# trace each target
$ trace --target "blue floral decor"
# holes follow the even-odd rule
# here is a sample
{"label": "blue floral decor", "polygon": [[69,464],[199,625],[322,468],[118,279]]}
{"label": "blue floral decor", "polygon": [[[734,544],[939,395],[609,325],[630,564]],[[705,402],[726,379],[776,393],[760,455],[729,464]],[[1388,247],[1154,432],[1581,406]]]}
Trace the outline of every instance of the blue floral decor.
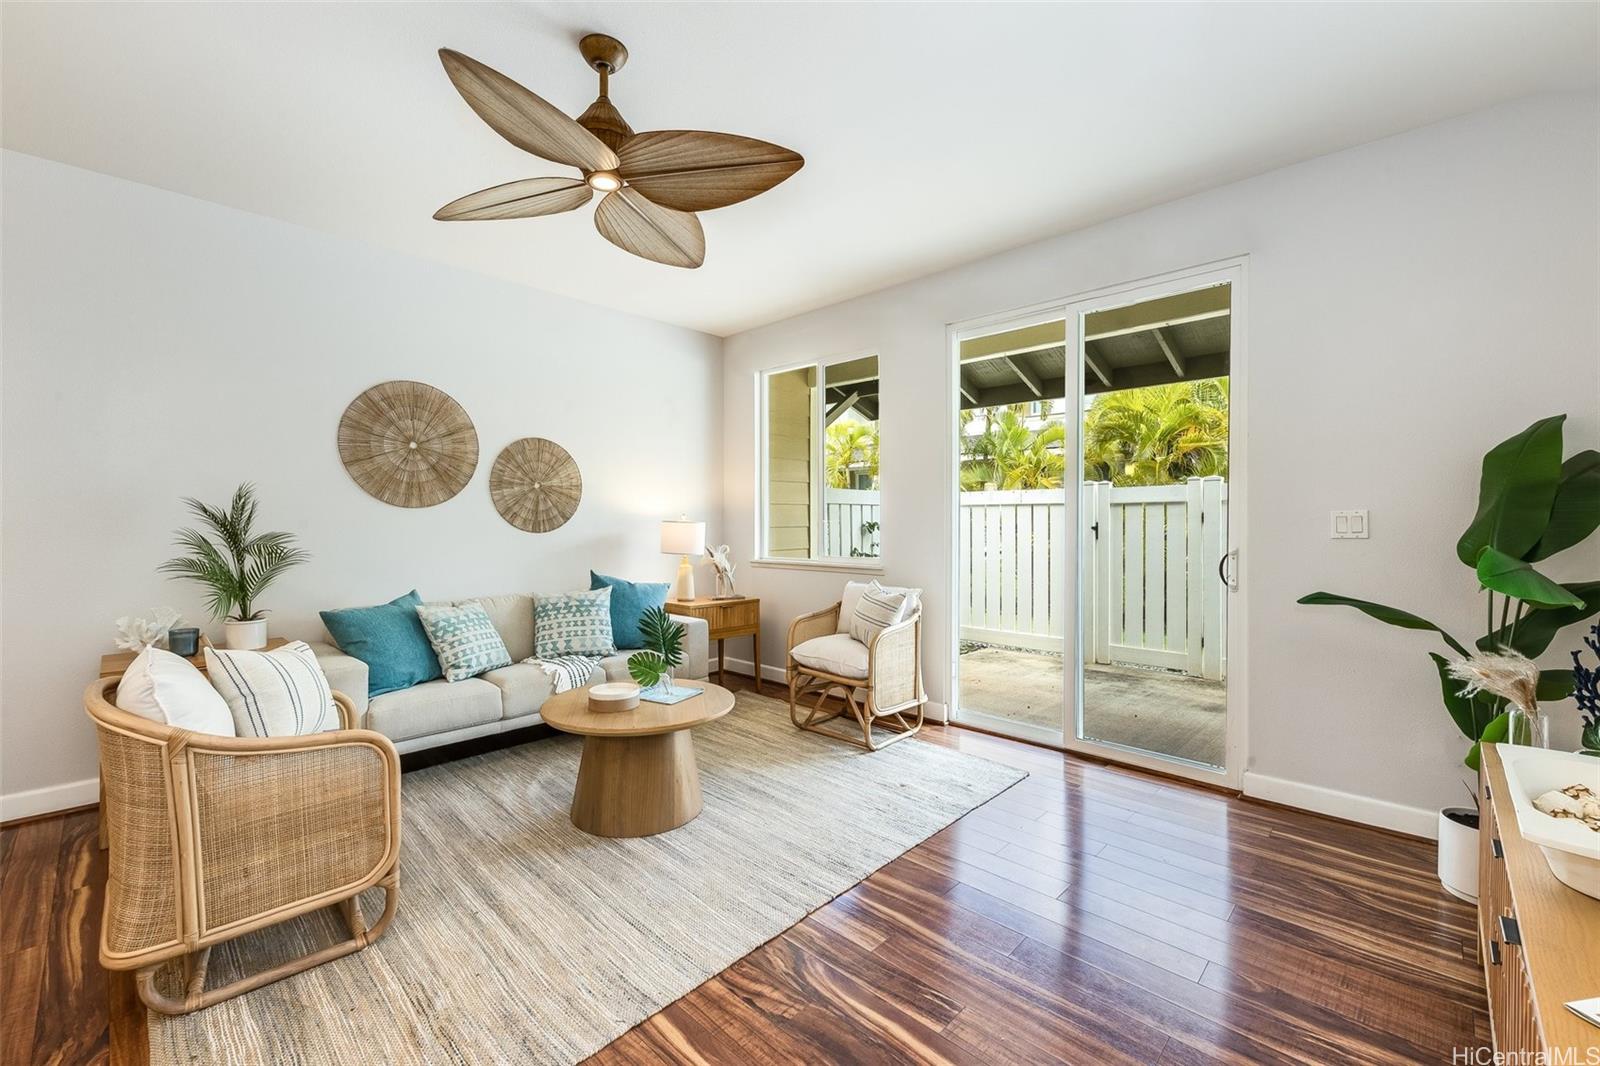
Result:
{"label": "blue floral decor", "polygon": [[1581,649],[1572,651],[1574,688],[1574,697],[1578,704],[1581,726],[1579,751],[1583,754],[1600,758],[1600,624],[1590,627],[1590,635],[1583,639],[1586,646],[1596,656],[1596,667],[1586,667],[1581,660]]}

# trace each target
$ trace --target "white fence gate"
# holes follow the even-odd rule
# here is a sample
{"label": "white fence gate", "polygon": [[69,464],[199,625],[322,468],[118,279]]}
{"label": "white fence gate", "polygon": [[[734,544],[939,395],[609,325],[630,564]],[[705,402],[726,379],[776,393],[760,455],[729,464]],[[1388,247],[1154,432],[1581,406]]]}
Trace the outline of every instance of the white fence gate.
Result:
{"label": "white fence gate", "polygon": [[[1202,478],[1171,486],[1115,488],[1108,483],[1082,484],[1080,542],[1083,546],[1083,647],[1085,662],[1154,665],[1216,680],[1225,676],[1226,592],[1217,570],[1226,546],[1227,485],[1222,478]],[[959,566],[963,640],[1063,652],[1064,618],[1073,606],[1057,597],[1060,561],[1066,558],[1065,507],[1060,490],[961,493]]]}

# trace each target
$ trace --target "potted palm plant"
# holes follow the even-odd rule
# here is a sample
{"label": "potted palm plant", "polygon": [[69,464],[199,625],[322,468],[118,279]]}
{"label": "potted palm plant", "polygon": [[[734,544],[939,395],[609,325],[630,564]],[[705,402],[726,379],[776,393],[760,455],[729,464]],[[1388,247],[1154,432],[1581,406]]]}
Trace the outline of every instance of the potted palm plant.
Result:
{"label": "potted palm plant", "polygon": [[210,533],[190,528],[179,529],[174,542],[188,552],[161,565],[158,569],[177,578],[193,580],[205,587],[207,606],[214,618],[224,618],[225,646],[231,649],[252,650],[267,645],[267,624],[263,611],[256,606],[257,598],[284,572],[310,558],[308,553],[294,546],[294,535],[283,532],[254,533],[257,504],[253,484],[240,484],[227,508],[211,507],[192,497],[182,502]]}
{"label": "potted palm plant", "polygon": [[[1478,654],[1510,652],[1530,660],[1544,653],[1561,630],[1600,613],[1600,581],[1557,583],[1533,566],[1588,539],[1600,525],[1600,452],[1585,449],[1562,461],[1564,415],[1543,419],[1490,450],[1483,459],[1478,509],[1456,546],[1457,559],[1472,570],[1485,600],[1485,633],[1474,641]],[[1452,663],[1472,657],[1467,647],[1439,625],[1408,611],[1361,599],[1319,591],[1298,600],[1302,604],[1349,606],[1393,627],[1436,633],[1457,659],[1430,652],[1445,709],[1470,745],[1463,762],[1476,773],[1481,743],[1507,742],[1513,710],[1507,697],[1490,687],[1467,685],[1451,673]],[[1439,872],[1445,887],[1462,898],[1475,899],[1477,882],[1477,810],[1445,807],[1439,817]],[[1536,698],[1540,701],[1564,700],[1573,694],[1573,670],[1549,669],[1536,672]]]}

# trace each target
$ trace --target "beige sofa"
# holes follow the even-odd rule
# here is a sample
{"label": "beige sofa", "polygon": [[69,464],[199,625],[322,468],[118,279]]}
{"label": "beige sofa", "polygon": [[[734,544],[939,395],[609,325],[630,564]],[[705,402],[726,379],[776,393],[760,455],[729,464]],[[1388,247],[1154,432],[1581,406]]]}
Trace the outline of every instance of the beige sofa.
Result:
{"label": "beige sofa", "polygon": [[[463,681],[436,680],[368,699],[368,667],[364,662],[341,652],[330,640],[310,644],[333,689],[350,695],[359,728],[374,730],[388,737],[402,753],[536,725],[542,721],[538,710],[553,692],[550,679],[539,666],[521,661],[532,656],[535,648],[534,597],[523,593],[473,598],[483,605],[507,647],[513,664]],[[702,679],[708,676],[709,629],[702,618],[676,617],[685,628],[685,662],[676,673],[683,678]],[[622,650],[600,662],[589,681],[628,680],[627,659],[639,649]]]}

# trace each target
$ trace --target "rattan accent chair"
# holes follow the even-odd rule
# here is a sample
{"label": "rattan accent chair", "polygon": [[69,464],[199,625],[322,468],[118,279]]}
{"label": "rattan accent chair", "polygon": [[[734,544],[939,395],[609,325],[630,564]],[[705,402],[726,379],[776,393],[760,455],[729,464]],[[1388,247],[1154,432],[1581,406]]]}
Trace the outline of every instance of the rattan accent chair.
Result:
{"label": "rattan accent chair", "polygon": [[[831,607],[797,618],[788,629],[787,666],[791,720],[795,726],[875,751],[917,733],[923,724],[926,695],[922,682],[920,656],[920,605],[907,618],[884,629],[865,648],[865,670],[860,674],[828,671],[796,660],[794,650],[813,638],[837,634],[842,602],[836,602]],[[825,724],[851,715],[861,735]],[[815,696],[809,712],[800,706],[800,701]],[[843,704],[827,705],[830,694]]]}
{"label": "rattan accent chair", "polygon": [[[211,736],[172,727],[120,710],[113,704],[118,678],[93,682],[85,692],[85,707],[98,732],[103,782],[102,809],[109,842],[109,868],[99,956],[110,970],[135,970],[138,993],[149,1009],[183,1015],[365,948],[383,934],[397,909],[400,836],[400,764],[393,743],[377,732],[354,729],[353,704],[341,693],[334,693],[344,729],[305,736],[250,738]],[[207,964],[212,946],[330,905],[338,907],[351,935],[347,939],[214,989],[205,989]],[[173,959],[182,959],[183,994],[176,998],[157,987],[156,972]],[[376,885],[386,891],[383,913],[368,927],[355,897]]]}

